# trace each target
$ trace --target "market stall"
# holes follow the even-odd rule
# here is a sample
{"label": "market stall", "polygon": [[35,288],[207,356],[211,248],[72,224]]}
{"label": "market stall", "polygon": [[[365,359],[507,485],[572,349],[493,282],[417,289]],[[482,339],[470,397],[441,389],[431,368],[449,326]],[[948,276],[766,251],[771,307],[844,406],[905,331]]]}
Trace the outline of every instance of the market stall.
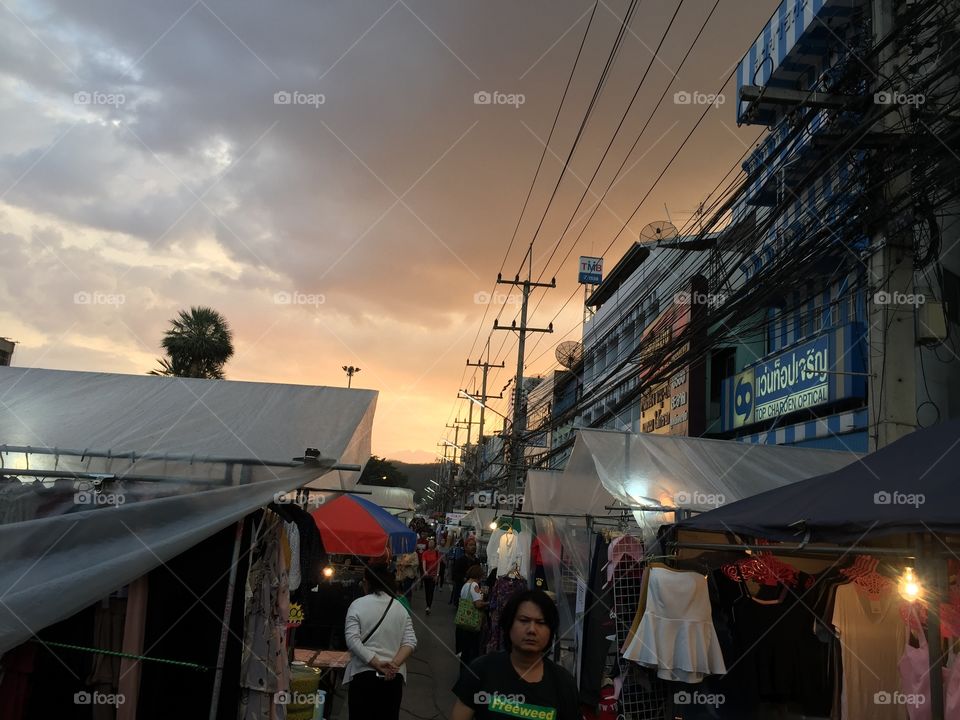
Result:
{"label": "market stall", "polygon": [[[0,494],[0,584],[6,589],[0,615],[0,653],[18,652],[19,688],[27,694],[49,665],[42,692],[32,698],[46,703],[45,717],[63,716],[59,698],[71,709],[75,692],[119,691],[126,699],[116,717],[167,717],[189,705],[197,716],[235,717],[250,659],[241,657],[241,638],[254,630],[244,612],[244,586],[276,588],[261,599],[282,613],[292,565],[276,564],[283,537],[298,535],[299,529],[281,517],[277,500],[306,483],[330,489],[352,488],[370,451],[370,432],[377,393],[361,390],[1,367],[0,372]],[[172,682],[180,689],[176,696],[153,691]],[[148,601],[160,586],[169,592],[162,603]],[[6,654],[4,680],[10,680],[11,654]],[[181,617],[168,617],[169,610],[181,607]],[[70,671],[43,662],[48,656]],[[64,683],[49,682],[58,672],[65,677]],[[283,584],[261,581],[282,576]],[[138,693],[151,701],[137,702]]]}
{"label": "market stall", "polygon": [[[725,617],[730,603],[751,609],[750,622],[743,615],[726,625],[733,641],[727,649],[733,665],[772,668],[772,675],[761,675],[759,684],[746,693],[736,677],[718,678],[717,685],[737,683],[738,697],[756,705],[773,702],[786,707],[809,698],[819,698],[819,713],[834,711],[840,718],[960,718],[960,666],[952,653],[960,633],[960,561],[960,512],[957,499],[960,477],[960,421],[950,421],[914,432],[840,470],[767,492],[680,522],[668,543],[668,561],[675,569],[698,562],[722,588],[713,617]],[[743,638],[766,632],[775,640],[758,655]],[[789,681],[791,667],[802,672],[797,677],[818,679],[813,688]],[[771,649],[787,643],[794,654],[782,655]],[[737,600],[741,589],[751,600]],[[765,605],[762,616],[755,612],[760,604]]]}
{"label": "market stall", "polygon": [[[534,520],[549,589],[556,592],[563,630],[561,661],[577,676],[583,698],[593,705],[607,692],[613,692],[628,718],[660,718],[667,704],[667,687],[640,676],[621,654],[640,600],[645,550],[653,544],[660,527],[690,513],[711,509],[767,490],[787,486],[815,474],[839,469],[857,458],[856,454],[775,446],[749,445],[709,439],[578,429],[571,456],[563,473],[532,471],[528,475],[523,511],[516,515]],[[616,678],[615,688],[606,688],[605,677]]]}

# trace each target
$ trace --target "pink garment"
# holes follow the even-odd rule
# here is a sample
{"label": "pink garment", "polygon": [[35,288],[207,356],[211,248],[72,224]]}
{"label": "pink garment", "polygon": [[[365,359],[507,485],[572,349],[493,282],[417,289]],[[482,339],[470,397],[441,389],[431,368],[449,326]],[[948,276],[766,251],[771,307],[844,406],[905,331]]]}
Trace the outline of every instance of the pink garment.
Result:
{"label": "pink garment", "polygon": [[[898,663],[901,679],[901,689],[905,706],[909,720],[930,720],[932,715],[930,705],[929,657],[928,644],[915,608],[910,607],[910,622],[922,628],[917,635],[919,647],[910,646],[908,635],[904,651]],[[960,663],[957,658],[951,654],[949,665],[943,669],[944,709],[944,719],[949,720],[960,720]]]}
{"label": "pink garment", "polygon": [[615,570],[618,564],[626,557],[631,558],[637,562],[642,562],[643,556],[643,546],[639,539],[630,535],[622,535],[611,542],[608,548],[607,581],[608,585],[613,579]]}

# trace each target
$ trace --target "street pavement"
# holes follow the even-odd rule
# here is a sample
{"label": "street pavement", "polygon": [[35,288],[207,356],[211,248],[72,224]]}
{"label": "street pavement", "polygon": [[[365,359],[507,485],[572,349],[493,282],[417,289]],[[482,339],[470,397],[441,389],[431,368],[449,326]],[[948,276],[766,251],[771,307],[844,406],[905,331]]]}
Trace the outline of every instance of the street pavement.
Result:
{"label": "street pavement", "polygon": [[[404,691],[400,717],[404,720],[448,720],[455,699],[451,689],[458,676],[458,661],[454,651],[454,619],[456,606],[448,604],[450,585],[446,583],[443,588],[438,590],[429,616],[425,614],[424,590],[419,587],[414,591],[412,603],[413,619],[418,645],[415,652],[407,664],[407,682]],[[334,720],[347,720],[346,688],[339,688],[335,699]]]}

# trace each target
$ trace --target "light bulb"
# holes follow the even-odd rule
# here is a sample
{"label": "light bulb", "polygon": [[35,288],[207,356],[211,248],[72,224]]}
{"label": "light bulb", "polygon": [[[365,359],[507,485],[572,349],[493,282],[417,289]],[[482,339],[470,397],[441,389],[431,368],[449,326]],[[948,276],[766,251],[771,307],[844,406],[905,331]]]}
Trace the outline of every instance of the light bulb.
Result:
{"label": "light bulb", "polygon": [[912,568],[907,566],[899,584],[898,590],[902,597],[908,601],[913,602],[920,598],[922,591],[922,587],[915,576]]}
{"label": "light bulb", "polygon": [[496,519],[489,524],[489,528],[492,530],[496,530],[498,526],[497,527],[497,525]]}
{"label": "light bulb", "polygon": [[324,577],[330,579],[334,574],[334,570],[332,566],[327,566],[323,568],[322,573]]}

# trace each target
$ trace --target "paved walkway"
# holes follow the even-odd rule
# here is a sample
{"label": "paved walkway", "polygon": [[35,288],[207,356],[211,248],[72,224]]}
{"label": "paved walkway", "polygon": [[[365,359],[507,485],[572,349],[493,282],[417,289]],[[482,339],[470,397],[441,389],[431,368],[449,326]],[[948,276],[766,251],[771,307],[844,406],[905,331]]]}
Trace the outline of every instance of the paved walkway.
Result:
{"label": "paved walkway", "polygon": [[[443,589],[438,589],[430,616],[425,614],[424,592],[421,587],[415,590],[412,604],[414,625],[418,643],[417,649],[407,664],[407,683],[405,687],[400,717],[404,720],[448,720],[455,699],[451,689],[458,675],[459,669],[458,660],[454,652],[454,627],[455,605],[448,605],[450,585],[446,584]],[[347,720],[346,688],[340,688],[336,695],[334,720]]]}

